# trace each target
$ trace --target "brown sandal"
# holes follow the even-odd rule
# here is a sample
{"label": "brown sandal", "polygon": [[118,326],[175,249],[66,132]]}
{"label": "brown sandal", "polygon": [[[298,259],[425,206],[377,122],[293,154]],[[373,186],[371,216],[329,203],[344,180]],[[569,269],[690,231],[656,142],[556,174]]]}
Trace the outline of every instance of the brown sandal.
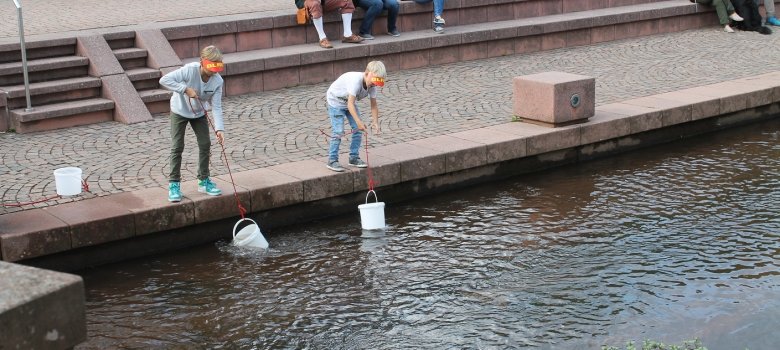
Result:
{"label": "brown sandal", "polygon": [[319,41],[321,42],[319,43],[320,47],[328,49],[334,48],[333,47],[332,45],[327,38],[325,38]]}
{"label": "brown sandal", "polygon": [[364,39],[361,37],[355,34],[352,34],[352,35],[348,37],[344,37],[342,40],[343,43],[361,43]]}

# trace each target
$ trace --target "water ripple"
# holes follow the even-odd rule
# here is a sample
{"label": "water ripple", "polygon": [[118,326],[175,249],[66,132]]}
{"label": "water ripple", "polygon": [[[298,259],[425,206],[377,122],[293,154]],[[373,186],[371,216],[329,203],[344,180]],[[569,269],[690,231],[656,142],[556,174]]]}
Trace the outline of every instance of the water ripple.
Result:
{"label": "water ripple", "polygon": [[235,248],[225,242],[167,256],[82,272],[87,285],[89,341],[78,349],[128,348],[365,349],[499,349],[532,347],[546,349],[596,348],[605,343],[619,345],[630,339],[656,338],[674,341],[701,336],[710,349],[758,348],[778,341],[780,303],[780,169],[779,122],[772,122],[621,156],[415,201],[407,205],[389,204],[386,211],[391,225],[385,232],[360,232],[355,215],[275,232],[269,237],[273,248],[263,253]]}

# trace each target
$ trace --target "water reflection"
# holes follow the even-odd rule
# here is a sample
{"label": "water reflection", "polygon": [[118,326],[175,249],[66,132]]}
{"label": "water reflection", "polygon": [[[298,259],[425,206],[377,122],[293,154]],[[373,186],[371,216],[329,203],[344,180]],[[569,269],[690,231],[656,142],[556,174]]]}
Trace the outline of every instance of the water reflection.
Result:
{"label": "water reflection", "polygon": [[702,336],[709,349],[771,349],[780,339],[774,331],[780,327],[780,207],[780,122],[771,122],[599,161],[401,204],[390,203],[385,210],[389,227],[383,231],[361,231],[358,214],[273,232],[268,238],[273,248],[261,253],[239,249],[224,242],[166,256],[125,263],[83,272],[88,288],[89,342],[78,349],[128,348],[389,349],[535,348],[546,349],[598,349],[601,344],[622,345],[626,340],[652,338],[670,342]]}

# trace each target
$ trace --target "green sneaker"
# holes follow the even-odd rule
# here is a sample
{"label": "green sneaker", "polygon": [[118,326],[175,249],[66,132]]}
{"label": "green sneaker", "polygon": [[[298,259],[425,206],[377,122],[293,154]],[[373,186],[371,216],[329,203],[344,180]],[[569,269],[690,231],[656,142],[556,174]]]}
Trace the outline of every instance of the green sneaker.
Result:
{"label": "green sneaker", "polygon": [[182,198],[182,197],[180,189],[180,183],[178,182],[170,182],[169,185],[169,189],[168,200],[171,202],[180,202]]}
{"label": "green sneaker", "polygon": [[223,192],[217,188],[215,183],[214,183],[208,178],[206,178],[206,179],[198,181],[198,192],[205,193],[212,196],[220,195]]}

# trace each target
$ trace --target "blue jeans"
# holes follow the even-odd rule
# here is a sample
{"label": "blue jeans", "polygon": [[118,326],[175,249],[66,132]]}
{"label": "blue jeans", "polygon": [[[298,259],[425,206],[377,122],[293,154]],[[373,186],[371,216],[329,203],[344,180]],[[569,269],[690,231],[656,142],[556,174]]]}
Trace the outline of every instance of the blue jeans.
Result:
{"label": "blue jeans", "polygon": [[434,17],[439,16],[441,16],[443,12],[444,0],[414,0],[416,3],[421,4],[426,4],[432,2],[433,2],[434,12]]}
{"label": "blue jeans", "polygon": [[[354,118],[350,114],[347,108],[336,107],[328,106],[328,111],[332,127],[332,136],[330,140],[329,151],[329,163],[338,160],[338,155],[341,139],[344,135],[344,119],[347,119],[353,131],[356,131],[352,134],[349,152],[349,159],[358,158],[362,139],[362,131],[357,131],[357,123]],[[359,110],[355,107],[359,118]]]}
{"label": "blue jeans", "polygon": [[388,32],[396,31],[396,23],[399,11],[399,4],[397,0],[357,0],[356,5],[365,11],[365,15],[359,29],[359,34],[370,34],[374,20],[381,13],[383,9],[387,9],[388,13],[387,20],[387,28]]}

